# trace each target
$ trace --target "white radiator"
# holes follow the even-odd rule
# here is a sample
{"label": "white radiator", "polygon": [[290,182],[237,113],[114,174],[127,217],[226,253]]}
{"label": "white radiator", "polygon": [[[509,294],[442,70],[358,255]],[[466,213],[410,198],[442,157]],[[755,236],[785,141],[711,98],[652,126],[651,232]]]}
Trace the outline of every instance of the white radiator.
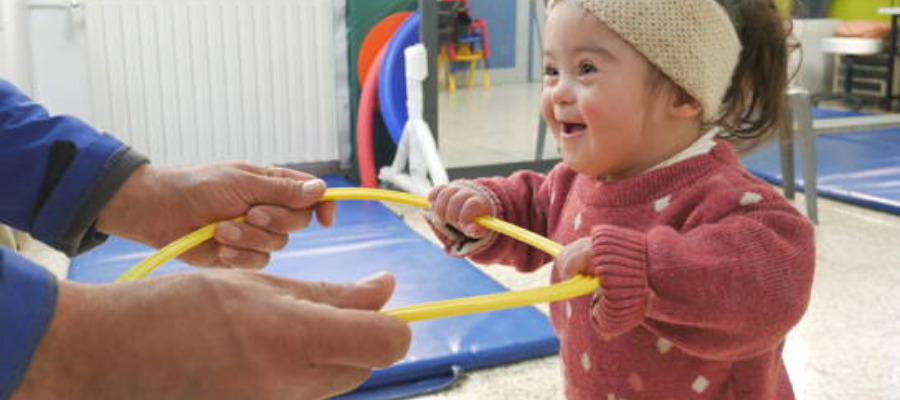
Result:
{"label": "white radiator", "polygon": [[273,164],[330,162],[340,160],[339,111],[337,93],[335,24],[333,0],[87,0],[82,4],[86,22],[94,123],[119,137],[150,156],[154,163],[164,165],[181,165],[231,159]]}

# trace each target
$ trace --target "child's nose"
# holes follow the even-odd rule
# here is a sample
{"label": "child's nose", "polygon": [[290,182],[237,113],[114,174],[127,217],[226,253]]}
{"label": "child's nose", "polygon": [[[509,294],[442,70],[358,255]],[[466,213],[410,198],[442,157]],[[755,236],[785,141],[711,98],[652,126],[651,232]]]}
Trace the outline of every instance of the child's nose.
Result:
{"label": "child's nose", "polygon": [[570,82],[566,79],[560,79],[557,83],[551,90],[551,99],[554,104],[571,104],[574,100],[574,96]]}

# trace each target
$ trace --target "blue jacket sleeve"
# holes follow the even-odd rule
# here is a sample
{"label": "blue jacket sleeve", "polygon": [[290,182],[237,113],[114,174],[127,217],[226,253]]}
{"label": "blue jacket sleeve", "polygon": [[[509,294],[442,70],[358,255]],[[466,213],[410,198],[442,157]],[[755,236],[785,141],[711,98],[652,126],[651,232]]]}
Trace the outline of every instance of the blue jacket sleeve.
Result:
{"label": "blue jacket sleeve", "polygon": [[0,361],[0,399],[8,399],[24,376],[37,345],[48,327],[55,307],[57,288],[54,278],[50,273],[8,250],[0,245]]}
{"label": "blue jacket sleeve", "polygon": [[[78,119],[65,116],[50,116],[45,109],[32,101],[6,81],[0,80],[0,221],[31,234],[38,239],[72,256],[99,244],[106,238],[94,229],[97,215],[136,168],[148,160],[112,137],[98,132]],[[47,272],[4,249],[0,249],[0,399],[10,396],[24,375],[33,354],[50,323],[55,307],[57,288],[56,282]]]}
{"label": "blue jacket sleeve", "polygon": [[31,234],[39,240],[71,256],[75,255],[101,243],[106,238],[93,229],[98,214],[115,192],[137,167],[147,162],[145,158],[111,136],[102,134],[76,118],[65,116],[50,116],[44,108],[32,101],[6,81],[0,80],[0,193],[0,221]]}

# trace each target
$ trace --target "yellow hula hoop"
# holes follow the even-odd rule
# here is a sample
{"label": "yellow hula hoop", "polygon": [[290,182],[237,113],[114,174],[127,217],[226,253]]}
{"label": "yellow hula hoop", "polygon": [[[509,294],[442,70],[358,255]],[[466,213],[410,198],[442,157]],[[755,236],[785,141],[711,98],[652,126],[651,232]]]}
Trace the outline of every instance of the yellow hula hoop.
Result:
{"label": "yellow hula hoop", "polygon": [[[482,312],[518,307],[573,298],[592,293],[599,288],[600,282],[598,278],[580,275],[565,282],[540,288],[455,299],[416,305],[382,311],[387,314],[408,322],[412,322]],[[117,278],[116,282],[131,282],[144,278],[161,265],[213,237],[217,223],[213,223],[197,230],[171,243],[133,267]],[[405,204],[427,209],[431,206],[424,197],[401,192],[364,188],[339,188],[327,190],[320,201],[349,200],[375,200]],[[531,245],[555,257],[561,252],[563,246],[544,237],[507,222],[492,217],[484,216],[475,220],[479,225]]]}

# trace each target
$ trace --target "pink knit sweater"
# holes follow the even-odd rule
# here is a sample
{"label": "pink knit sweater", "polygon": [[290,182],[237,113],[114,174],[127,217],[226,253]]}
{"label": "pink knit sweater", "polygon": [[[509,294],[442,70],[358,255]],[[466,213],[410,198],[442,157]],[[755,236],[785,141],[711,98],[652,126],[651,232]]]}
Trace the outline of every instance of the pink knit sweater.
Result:
{"label": "pink knit sweater", "polygon": [[[809,222],[767,184],[751,176],[740,165],[730,145],[720,142],[711,153],[622,181],[605,183],[560,165],[546,175],[523,171],[506,178],[482,179],[472,182],[492,199],[494,215],[566,244],[588,235],[592,240],[592,257],[595,272],[602,280],[602,289],[593,295],[551,304],[551,319],[559,336],[568,399],[793,399],[793,392],[781,356],[786,334],[804,314],[810,294],[815,259],[813,229]],[[475,242],[439,225],[436,229],[450,253],[480,262],[512,265],[522,271],[532,271],[552,261],[548,256],[522,243],[495,235]],[[560,281],[554,270],[552,282]]]}

